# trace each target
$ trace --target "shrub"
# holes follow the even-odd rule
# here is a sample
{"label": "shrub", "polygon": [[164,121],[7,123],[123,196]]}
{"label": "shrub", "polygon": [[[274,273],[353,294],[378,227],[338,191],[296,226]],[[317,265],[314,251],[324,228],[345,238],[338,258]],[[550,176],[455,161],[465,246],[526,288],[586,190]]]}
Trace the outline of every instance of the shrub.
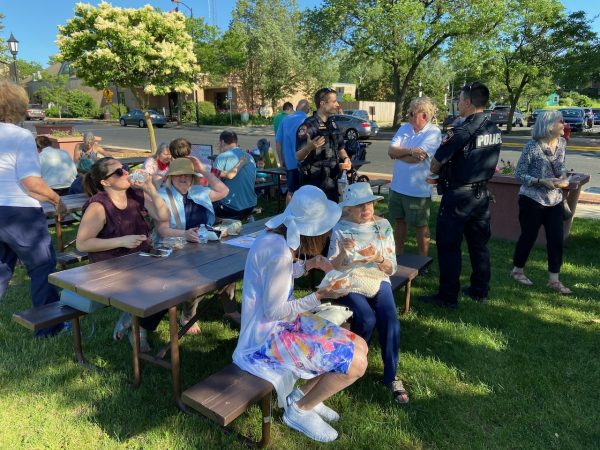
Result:
{"label": "shrub", "polygon": [[57,107],[51,107],[46,110],[46,117],[56,118],[60,117],[59,112],[59,108]]}
{"label": "shrub", "polygon": [[67,107],[72,117],[93,118],[99,116],[99,110],[92,96],[85,92],[75,89],[68,91],[66,101]]}

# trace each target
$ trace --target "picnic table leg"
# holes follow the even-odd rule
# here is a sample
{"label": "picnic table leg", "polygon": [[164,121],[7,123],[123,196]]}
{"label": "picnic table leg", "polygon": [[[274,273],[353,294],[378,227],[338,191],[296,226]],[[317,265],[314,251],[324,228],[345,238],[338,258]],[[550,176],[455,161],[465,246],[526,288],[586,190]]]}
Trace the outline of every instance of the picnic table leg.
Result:
{"label": "picnic table leg", "polygon": [[271,414],[272,413],[271,408],[271,398],[272,396],[270,392],[261,399],[262,423],[262,431],[261,440],[258,447],[262,448],[266,447],[270,443],[270,438]]}
{"label": "picnic table leg", "polygon": [[277,211],[279,212],[281,209],[281,198],[282,194],[281,189],[281,174],[277,174]]}
{"label": "picnic table leg", "polygon": [[174,398],[177,405],[182,411],[187,412],[188,408],[183,403],[181,399],[182,388],[181,387],[180,361],[179,348],[179,329],[177,321],[177,307],[175,306],[169,308],[169,318],[170,340],[171,364],[171,368],[173,383],[173,388]]}
{"label": "picnic table leg", "polygon": [[132,330],[131,330],[133,337],[133,351],[132,349],[133,357],[133,374],[134,378],[133,387],[138,388],[141,383],[140,351],[140,337],[139,333],[140,329],[139,322],[139,317],[132,315]]}
{"label": "picnic table leg", "polygon": [[411,281],[409,280],[406,285],[405,288],[405,302],[404,307],[403,314],[408,314],[410,307],[411,286]]}
{"label": "picnic table leg", "polygon": [[78,317],[71,320],[72,326],[72,331],[74,339],[74,350],[76,359],[78,363],[85,365],[88,364],[83,354],[82,347],[81,335],[80,322]]}
{"label": "picnic table leg", "polygon": [[61,216],[57,213],[55,216],[55,227],[56,233],[57,247],[60,253],[64,251],[64,249],[62,231]]}

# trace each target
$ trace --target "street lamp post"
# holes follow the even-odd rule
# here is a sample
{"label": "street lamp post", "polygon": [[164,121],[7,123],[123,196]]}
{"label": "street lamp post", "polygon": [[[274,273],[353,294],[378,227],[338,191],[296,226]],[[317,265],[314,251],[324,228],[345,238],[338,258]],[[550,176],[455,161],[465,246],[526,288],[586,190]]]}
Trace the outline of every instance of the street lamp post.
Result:
{"label": "street lamp post", "polygon": [[7,41],[9,45],[9,50],[13,57],[13,61],[14,73],[15,83],[19,83],[18,77],[17,60],[17,56],[19,48],[19,41],[14,37],[12,33]]}
{"label": "street lamp post", "polygon": [[[196,119],[196,124],[198,128],[200,125],[199,108],[197,91],[196,86],[197,86],[195,83],[194,90],[195,111]],[[178,13],[179,9],[178,5],[180,4],[184,6],[189,10],[190,14],[190,18],[193,19],[193,12],[192,8],[183,2],[179,0],[171,0],[171,2],[176,4],[175,9]],[[181,96],[178,92],[179,105],[178,112],[178,121],[181,125]],[[194,28],[192,28],[192,38],[194,41],[194,36],[193,32]],[[195,40],[194,42],[194,48],[195,46]]]}

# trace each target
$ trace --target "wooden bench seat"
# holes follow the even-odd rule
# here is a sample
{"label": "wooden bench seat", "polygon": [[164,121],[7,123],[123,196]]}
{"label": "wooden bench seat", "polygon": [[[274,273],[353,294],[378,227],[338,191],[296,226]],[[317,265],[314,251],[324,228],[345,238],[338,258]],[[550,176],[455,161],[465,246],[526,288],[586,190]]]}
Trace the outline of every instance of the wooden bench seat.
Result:
{"label": "wooden bench seat", "polygon": [[14,313],[12,317],[14,321],[30,330],[35,331],[53,326],[70,320],[72,324],[72,331],[74,339],[74,349],[77,362],[88,365],[82,351],[80,324],[79,317],[86,315],[86,313],[66,305],[63,305],[58,302],[53,303]]}
{"label": "wooden bench seat", "polygon": [[433,258],[410,254],[397,255],[397,260],[398,268],[395,274],[390,277],[391,285],[393,291],[401,287],[405,287],[404,298],[404,307],[403,314],[407,314],[410,309],[410,301],[412,281],[431,264]]}
{"label": "wooden bench seat", "polygon": [[389,180],[381,179],[377,179],[373,180],[369,180],[369,185],[370,183],[371,188],[377,188],[377,195],[380,195],[381,187],[382,187],[390,183],[390,181]]}
{"label": "wooden bench seat", "polygon": [[68,265],[86,261],[88,260],[88,254],[85,252],[81,252],[77,250],[73,250],[71,251],[61,252],[56,254],[57,263],[61,269],[65,270]]}
{"label": "wooden bench seat", "polygon": [[244,412],[252,405],[261,402],[262,416],[262,433],[261,442],[255,443],[261,447],[266,446],[270,440],[271,406],[271,398],[273,387],[270,383],[249,373],[242,370],[233,363],[224,368],[183,392],[182,397],[183,403],[221,426],[226,427]]}

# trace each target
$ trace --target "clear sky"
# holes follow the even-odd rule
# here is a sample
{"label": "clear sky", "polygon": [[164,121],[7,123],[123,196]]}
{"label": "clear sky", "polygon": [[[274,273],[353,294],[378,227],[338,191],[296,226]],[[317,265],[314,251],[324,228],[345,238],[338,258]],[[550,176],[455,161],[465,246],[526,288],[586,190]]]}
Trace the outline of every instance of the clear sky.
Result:
{"label": "clear sky", "polygon": [[[35,61],[45,67],[49,57],[58,51],[54,43],[57,32],[57,25],[64,24],[68,18],[73,17],[73,10],[76,0],[0,0],[0,12],[4,14],[2,36],[5,42],[12,32],[20,44],[18,58]],[[590,18],[600,15],[600,0],[562,0],[568,11],[585,10]],[[237,0],[215,0],[216,10],[216,25],[223,29],[227,28],[231,17],[231,13]],[[110,2],[115,6],[136,8],[146,4],[150,4],[165,11],[171,10],[176,5],[169,0],[114,0]],[[187,0],[183,2],[193,9],[194,16],[204,16],[209,22],[209,0]],[[321,4],[322,0],[297,0],[301,9],[313,7]],[[600,34],[600,16],[594,20],[594,30]],[[184,6],[180,6],[180,10],[186,14],[190,13]],[[89,3],[98,4],[100,0],[90,0]]]}

